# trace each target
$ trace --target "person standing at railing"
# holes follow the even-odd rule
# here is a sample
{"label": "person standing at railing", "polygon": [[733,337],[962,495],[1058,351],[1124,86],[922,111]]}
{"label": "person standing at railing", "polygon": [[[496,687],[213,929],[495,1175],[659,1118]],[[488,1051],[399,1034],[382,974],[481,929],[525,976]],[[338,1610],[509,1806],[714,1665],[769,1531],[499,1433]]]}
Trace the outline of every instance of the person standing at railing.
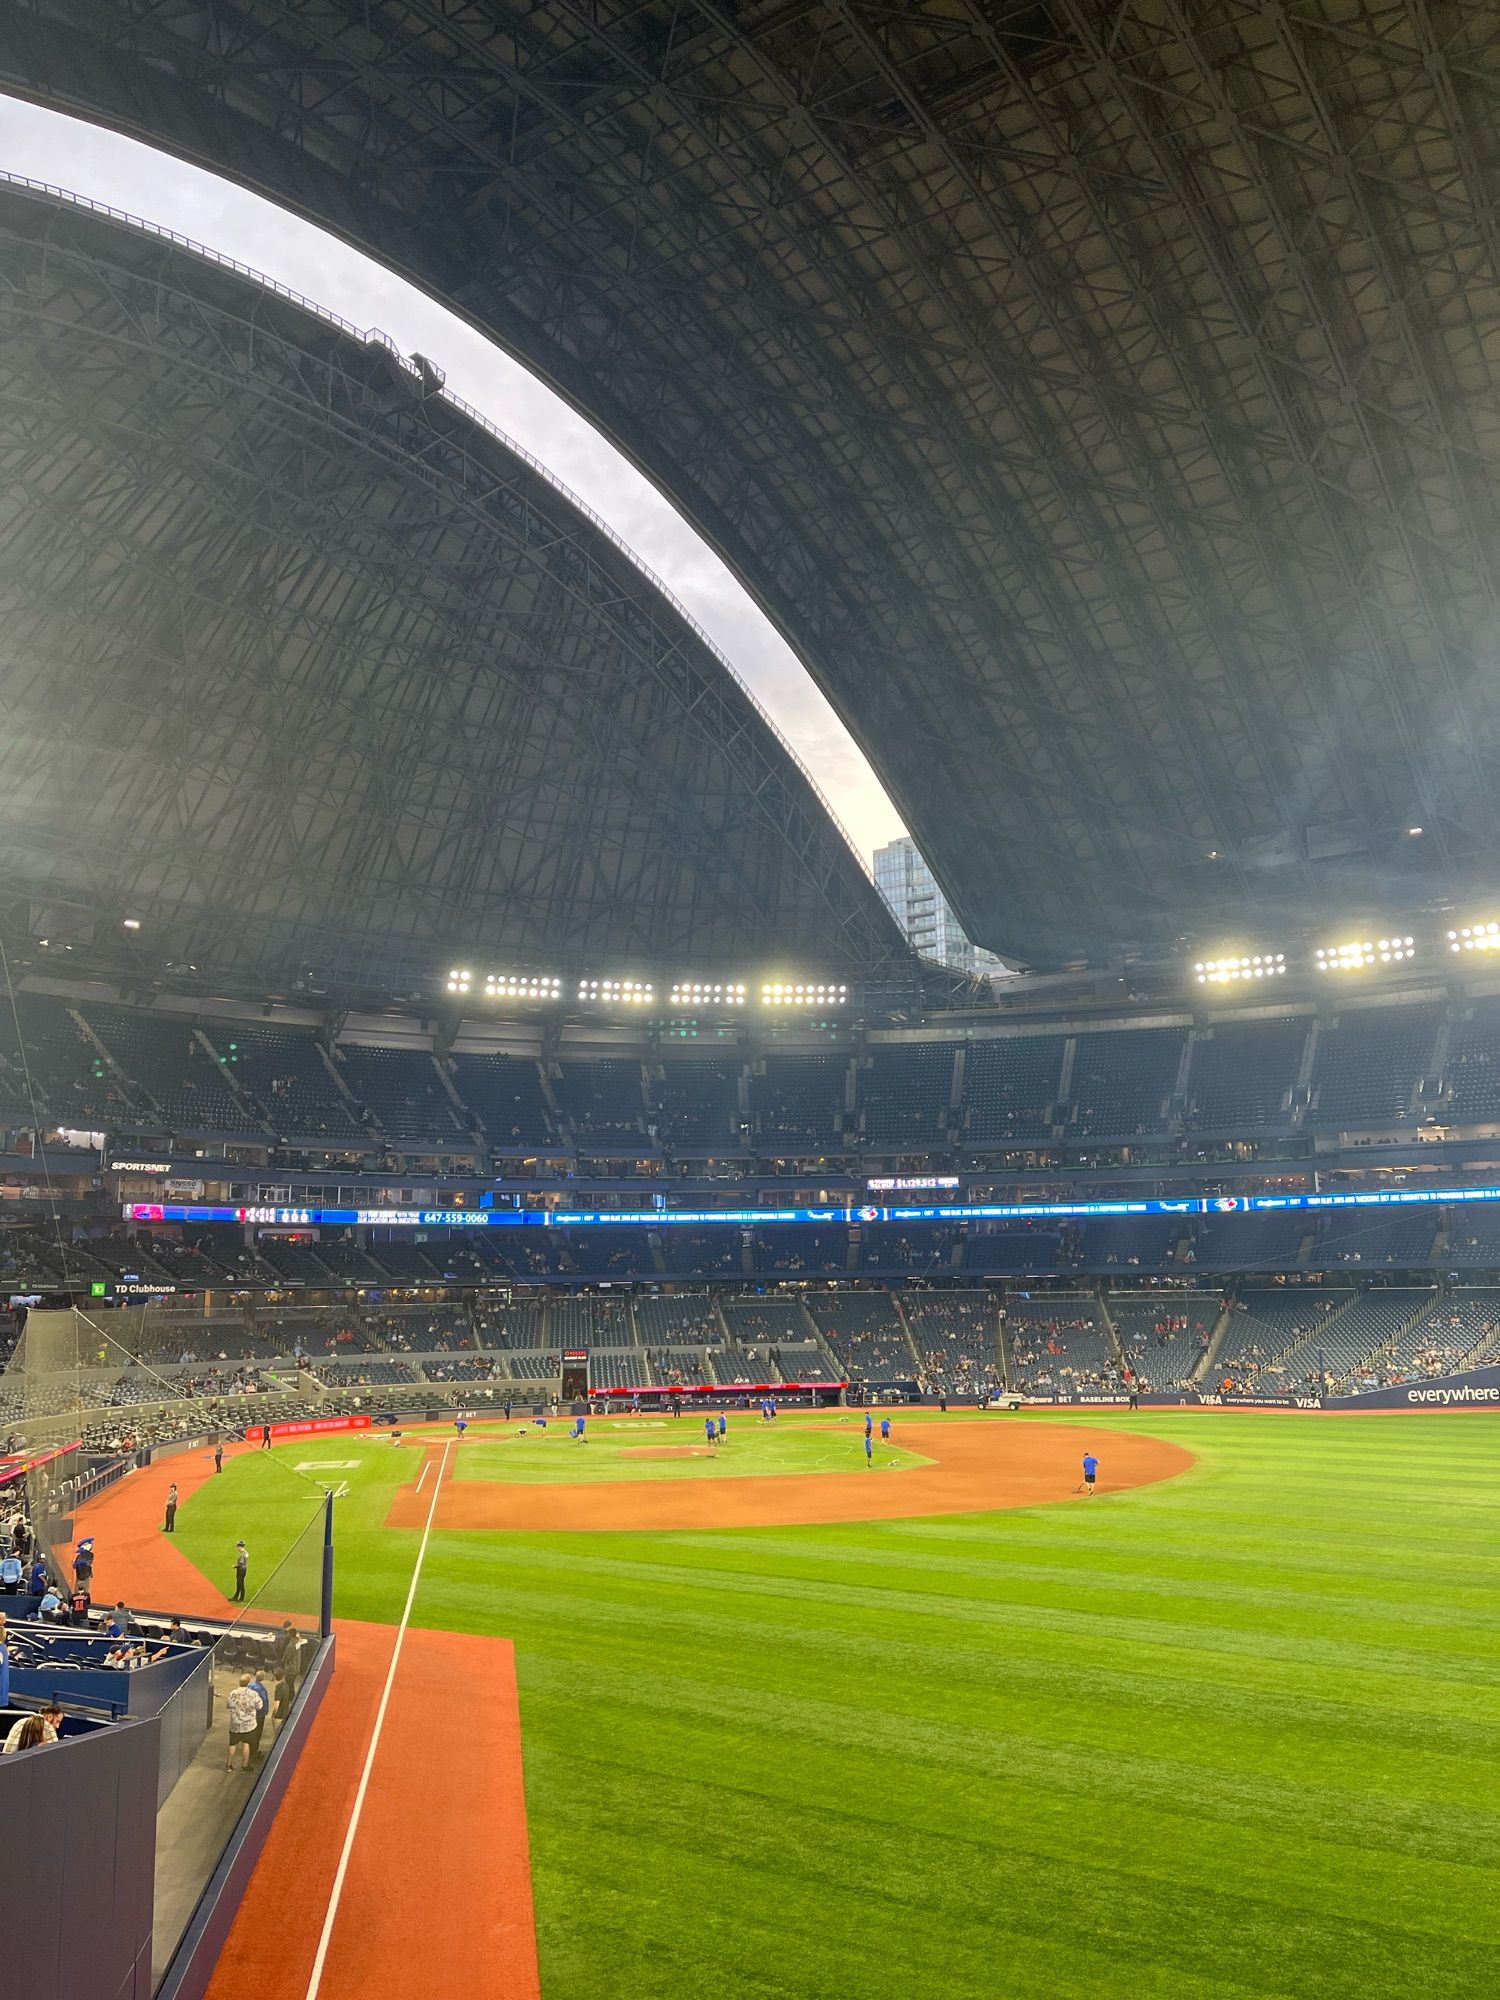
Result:
{"label": "person standing at railing", "polygon": [[242,1673],[236,1686],[230,1690],[225,1699],[225,1707],[229,1728],[229,1737],[226,1770],[249,1769],[252,1743],[258,1721],[262,1714],[262,1703],[252,1686],[250,1673]]}

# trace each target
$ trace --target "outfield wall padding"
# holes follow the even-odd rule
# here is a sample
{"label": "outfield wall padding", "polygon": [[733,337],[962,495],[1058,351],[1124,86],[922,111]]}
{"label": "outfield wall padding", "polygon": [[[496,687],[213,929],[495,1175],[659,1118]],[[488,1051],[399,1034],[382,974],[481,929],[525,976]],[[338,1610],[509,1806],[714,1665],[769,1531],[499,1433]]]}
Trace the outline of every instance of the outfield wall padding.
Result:
{"label": "outfield wall padding", "polygon": [[1447,1376],[1422,1380],[1374,1390],[1353,1396],[1327,1399],[1326,1407],[1339,1410],[1414,1409],[1500,1409],[1500,1366],[1487,1366]]}
{"label": "outfield wall padding", "polygon": [[[1353,1395],[1327,1396],[1313,1392],[1264,1394],[1183,1390],[1175,1392],[1141,1391],[1138,1398],[1139,1407],[1188,1409],[1208,1407],[1340,1411],[1490,1409],[1500,1410],[1500,1366],[1487,1366],[1442,1377],[1423,1379]],[[1051,1403],[1060,1407],[1088,1406],[1129,1407],[1128,1391],[1079,1391],[1028,1396],[1030,1404]]]}

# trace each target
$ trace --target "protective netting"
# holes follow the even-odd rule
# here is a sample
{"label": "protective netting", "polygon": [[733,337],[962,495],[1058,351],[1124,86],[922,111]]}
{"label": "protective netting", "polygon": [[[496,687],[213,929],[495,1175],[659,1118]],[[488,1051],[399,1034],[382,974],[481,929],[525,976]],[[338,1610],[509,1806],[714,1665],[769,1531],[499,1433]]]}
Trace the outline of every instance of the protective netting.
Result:
{"label": "protective netting", "polygon": [[48,1557],[56,1583],[71,1581],[76,1569],[74,1517],[104,1462],[133,1448],[148,1419],[153,1436],[190,1420],[177,1414],[182,1390],[152,1364],[145,1309],[93,1313],[71,1309],[30,1311],[13,1352],[0,1375],[0,1447],[21,1462],[21,1474],[5,1488],[5,1509],[12,1526],[18,1511],[27,1518],[37,1550]]}

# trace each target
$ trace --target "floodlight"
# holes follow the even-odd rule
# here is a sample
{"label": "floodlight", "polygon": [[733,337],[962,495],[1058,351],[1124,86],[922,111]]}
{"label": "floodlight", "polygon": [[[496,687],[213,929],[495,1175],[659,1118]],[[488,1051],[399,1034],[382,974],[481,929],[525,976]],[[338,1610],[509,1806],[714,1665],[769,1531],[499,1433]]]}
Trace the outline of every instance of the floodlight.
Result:
{"label": "floodlight", "polygon": [[674,982],[670,990],[670,1001],[673,1006],[743,1006],[746,996],[746,988],[743,982],[680,980]]}
{"label": "floodlight", "polygon": [[594,1001],[609,1005],[647,1005],[654,999],[654,988],[651,983],[633,979],[605,978],[589,977],[578,981],[577,998],[581,1001]]}
{"label": "floodlight", "polygon": [[484,989],[485,997],[492,1000],[551,1001],[561,998],[562,984],[560,977],[553,975],[529,975],[507,973],[486,975]]}
{"label": "floodlight", "polygon": [[1500,950],[1500,923],[1486,922],[1448,930],[1447,935],[1450,952]]}
{"label": "floodlight", "polygon": [[1314,955],[1315,969],[1326,973],[1361,971],[1379,964],[1390,965],[1413,959],[1416,955],[1414,938],[1409,935],[1396,935],[1318,948]]}
{"label": "floodlight", "polygon": [[760,991],[761,1004],[774,1007],[821,1007],[846,1005],[848,1000],[848,984],[825,980],[804,980],[797,981],[763,982]]}
{"label": "floodlight", "polygon": [[1193,969],[1198,984],[1226,984],[1284,976],[1287,970],[1284,952],[1267,951],[1218,957],[1196,962]]}

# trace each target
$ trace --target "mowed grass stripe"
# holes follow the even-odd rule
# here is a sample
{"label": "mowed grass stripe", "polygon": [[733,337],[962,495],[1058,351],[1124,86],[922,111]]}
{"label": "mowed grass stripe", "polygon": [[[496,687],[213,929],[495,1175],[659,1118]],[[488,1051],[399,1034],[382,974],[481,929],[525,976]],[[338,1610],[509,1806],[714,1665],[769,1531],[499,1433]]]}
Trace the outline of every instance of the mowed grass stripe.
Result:
{"label": "mowed grass stripe", "polygon": [[[1100,1499],[981,1517],[678,1536],[435,1535],[416,1615],[421,1623],[509,1634],[517,1645],[545,2000],[631,2000],[699,1991],[810,2000],[871,1980],[935,2000],[988,1996],[1297,1996],[1469,1996],[1490,1986],[1500,1804],[1500,1425],[1485,1417],[1425,1414],[1343,1423],[1287,1415],[1142,1413],[1128,1422],[1200,1454],[1187,1477],[1129,1494],[1108,1495],[1109,1442],[1121,1413],[1063,1413],[1068,1461],[1095,1440],[1107,1479]],[[339,1604],[347,1615],[387,1618],[410,1565],[409,1538],[380,1526],[401,1471],[372,1446],[340,1507]],[[213,1495],[219,1524],[250,1534],[258,1495],[247,1482],[239,1510]],[[987,1418],[1002,1449],[1008,1418]]]}
{"label": "mowed grass stripe", "polygon": [[[918,1631],[897,1639],[841,1630],[836,1608],[831,1607],[815,1643],[817,1670],[829,1685],[876,1662],[897,1681],[924,1688],[937,1681],[951,1699],[976,1698],[1023,1707],[1031,1730],[1041,1733],[1050,1706],[1059,1704],[1075,1740],[1080,1719],[1096,1713],[1111,1718],[1128,1711],[1138,1736],[1159,1712],[1175,1737],[1184,1711],[1212,1713],[1222,1697],[1225,1677],[1217,1662],[1178,1647],[1112,1647],[1062,1660],[1042,1645],[1023,1650],[1012,1630],[989,1630],[978,1644],[960,1645],[948,1634],[924,1644]],[[1377,1714],[1385,1727],[1414,1732],[1412,1740],[1467,1760],[1478,1750],[1500,1753],[1500,1699],[1492,1689],[1479,1698],[1461,1681],[1431,1683],[1414,1672],[1371,1693],[1357,1666],[1295,1668],[1283,1660],[1261,1664],[1252,1660],[1235,1663],[1238,1695],[1254,1699],[1263,1738],[1295,1725],[1314,1727],[1325,1746],[1345,1737],[1357,1750]],[[572,1599],[569,1622],[626,1639],[632,1626],[650,1631],[660,1613],[610,1601]],[[679,1657],[714,1656],[731,1621],[674,1609]],[[734,1618],[731,1629],[745,1642],[775,1647],[786,1642],[786,1621],[744,1619]]]}

